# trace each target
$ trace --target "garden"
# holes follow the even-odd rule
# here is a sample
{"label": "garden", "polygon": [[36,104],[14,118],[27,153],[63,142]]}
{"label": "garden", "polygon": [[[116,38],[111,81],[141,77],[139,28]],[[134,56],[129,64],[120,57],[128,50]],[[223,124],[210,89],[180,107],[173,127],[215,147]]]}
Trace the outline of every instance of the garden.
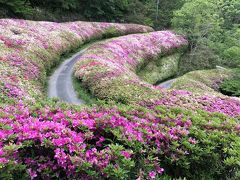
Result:
{"label": "garden", "polygon": [[[175,28],[157,30],[151,23],[141,23],[145,24],[81,21],[62,22],[38,21],[9,18],[0,19],[0,180],[29,179],[134,179],[138,180],[153,179],[173,180],[192,179],[240,179],[240,137],[239,58],[237,53],[239,32],[236,20],[228,19],[228,14],[218,14],[227,18],[224,22],[217,21],[215,15],[209,21],[214,22],[215,31],[210,30],[208,35],[199,34],[201,26],[187,27],[184,21],[178,20],[189,17],[188,12],[192,11],[197,5],[188,1],[174,12],[172,22]],[[78,104],[66,102],[58,91],[56,98],[50,98],[48,93],[50,79],[58,72],[57,82],[75,89],[73,95],[84,103]],[[68,69],[69,63],[64,64],[63,72],[71,72],[71,84],[62,81],[64,74],[59,71],[61,65],[67,61],[74,62],[72,69]],[[211,11],[216,7],[211,3],[200,4],[202,0],[198,0],[198,7]],[[29,12],[34,5],[44,8],[44,4],[32,1],[27,5]],[[233,28],[227,30],[227,22],[232,20],[235,24]],[[15,4],[1,3],[13,11]],[[169,89],[161,85],[170,80]],[[216,41],[221,33],[225,36],[222,40]],[[196,14],[196,24],[202,22]],[[230,8],[225,4],[220,2],[221,7]],[[120,12],[124,6],[118,6]],[[231,31],[234,36],[227,36]],[[234,9],[238,4],[234,1]],[[206,14],[202,13],[203,20]],[[106,13],[107,18],[112,17]]]}

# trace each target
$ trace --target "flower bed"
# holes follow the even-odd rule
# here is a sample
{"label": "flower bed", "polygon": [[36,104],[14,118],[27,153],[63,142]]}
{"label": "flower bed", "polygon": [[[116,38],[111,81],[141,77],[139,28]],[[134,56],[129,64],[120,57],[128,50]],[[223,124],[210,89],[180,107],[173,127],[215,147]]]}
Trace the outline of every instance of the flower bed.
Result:
{"label": "flower bed", "polygon": [[56,23],[48,22],[39,22],[20,20],[0,19],[0,66],[1,82],[0,87],[1,93],[0,98],[1,102],[6,101],[11,101],[11,97],[16,98],[32,99],[34,94],[41,95],[42,87],[42,83],[45,83],[46,79],[46,72],[58,63],[61,55],[77,48],[83,44],[92,40],[99,39],[111,36],[118,36],[131,33],[135,33],[152,31],[152,28],[140,25],[128,24],[97,23],[85,22]]}
{"label": "flower bed", "polygon": [[142,80],[137,76],[136,72],[140,69],[153,61],[155,61],[161,56],[169,54],[187,45],[187,41],[181,36],[179,36],[172,32],[168,31],[162,31],[158,32],[135,35],[129,35],[109,40],[90,47],[79,60],[75,66],[75,76],[80,79],[85,86],[97,97],[101,99],[113,99],[120,102],[140,100],[144,98],[150,98],[150,94],[158,94],[157,90],[151,85]]}
{"label": "flower bed", "polygon": [[239,169],[239,157],[240,125],[237,121],[221,114],[213,114],[202,111],[194,112],[178,109],[169,109],[165,107],[156,105],[149,108],[138,107],[134,106],[93,108],[80,111],[49,107],[33,107],[29,108],[20,104],[15,106],[9,106],[0,109],[0,137],[0,177],[17,178],[18,177],[47,179],[51,178],[58,179],[99,179],[103,178],[118,179],[152,179],[171,176],[176,177],[217,179],[223,177],[235,177]]}
{"label": "flower bed", "polygon": [[[136,72],[138,68],[152,62],[158,60],[159,56],[173,53],[176,50],[187,44],[187,41],[182,37],[168,31],[162,31],[144,34],[123,36],[97,44],[89,48],[86,52],[79,60],[75,66],[75,76],[81,80],[83,84],[87,88],[97,97],[101,99],[109,99],[126,104],[136,103],[144,106],[149,103],[163,104],[169,107],[178,107],[180,106],[187,109],[199,109],[208,110],[212,112],[221,112],[233,116],[238,116],[240,113],[240,102],[236,100],[226,97],[204,96],[200,94],[195,94],[185,91],[168,91],[154,86],[142,80],[137,76]],[[204,81],[208,82],[209,86],[214,83],[210,80],[215,78],[219,72],[217,69],[216,72],[212,72],[212,78],[204,78]],[[204,101],[205,97],[209,102]],[[228,76],[226,71],[225,75],[223,76]],[[208,89],[205,88],[206,93]],[[193,86],[190,85],[189,88]]]}

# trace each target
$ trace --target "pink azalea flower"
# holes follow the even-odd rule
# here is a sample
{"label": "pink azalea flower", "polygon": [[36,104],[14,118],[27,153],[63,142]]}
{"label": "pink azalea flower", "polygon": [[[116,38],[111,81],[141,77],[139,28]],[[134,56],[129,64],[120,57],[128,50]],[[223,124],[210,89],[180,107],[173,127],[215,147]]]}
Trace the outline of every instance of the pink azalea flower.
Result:
{"label": "pink azalea flower", "polygon": [[121,151],[121,153],[125,158],[129,159],[131,157],[131,153],[127,151]]}
{"label": "pink azalea flower", "polygon": [[151,171],[150,173],[149,171],[149,176],[151,179],[155,179],[156,177],[156,172],[155,171]]}

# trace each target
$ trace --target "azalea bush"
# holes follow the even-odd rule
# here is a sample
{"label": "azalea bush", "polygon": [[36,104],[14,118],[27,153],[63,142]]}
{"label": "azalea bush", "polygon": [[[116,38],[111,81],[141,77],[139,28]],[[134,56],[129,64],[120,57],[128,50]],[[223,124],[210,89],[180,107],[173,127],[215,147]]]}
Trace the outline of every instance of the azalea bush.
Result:
{"label": "azalea bush", "polygon": [[[172,56],[172,60],[169,58],[164,59],[160,57],[173,53],[180,53],[183,48],[188,44],[187,40],[171,31],[161,31],[150,33],[124,36],[99,43],[88,48],[84,55],[79,58],[79,60],[75,66],[75,76],[82,81],[82,84],[92,92],[97,97],[101,99],[113,99],[120,102],[125,103],[129,101],[134,101],[143,99],[144,97],[149,99],[151,95],[158,96],[160,92],[150,84],[140,79],[137,74],[143,68],[154,62],[159,62],[160,70],[154,72],[158,74],[155,79],[155,82],[165,79],[173,75],[176,70],[171,72],[172,69],[165,68],[167,65],[176,69],[180,55]],[[164,68],[167,69],[168,73],[164,72]]]}
{"label": "azalea bush", "polygon": [[[190,73],[178,79],[177,78],[176,86],[186,77],[191,76],[187,80],[183,81],[182,85],[179,89],[194,89],[201,94],[192,93],[185,91],[178,91],[174,90],[168,91],[160,87],[154,86],[141,79],[137,74],[139,67],[146,67],[153,62],[158,62],[158,58],[162,55],[168,55],[186,46],[187,42],[183,37],[169,31],[162,31],[144,34],[134,35],[129,35],[108,40],[97,44],[90,47],[79,60],[75,66],[75,76],[81,80],[82,85],[90,90],[90,91],[95,97],[106,100],[113,100],[125,104],[137,104],[145,107],[147,103],[152,102],[168,106],[175,107],[180,106],[187,109],[201,109],[205,110],[209,108],[214,111],[225,113],[226,112],[235,115],[240,114],[239,102],[216,92],[220,83],[226,78],[231,76],[232,72],[231,70],[220,70],[202,71]],[[164,61],[171,60],[168,56],[164,57]]]}
{"label": "azalea bush", "polygon": [[179,64],[179,60],[181,55],[180,53],[173,53],[175,54],[171,55],[157,59],[156,61],[152,61],[140,68],[138,72],[137,70],[137,75],[142,79],[151,84],[157,84],[169,78],[174,77],[177,73],[179,69],[178,68]]}
{"label": "azalea bush", "polygon": [[239,142],[240,124],[236,119],[217,113],[209,113],[205,111],[198,111],[194,112],[175,108],[169,109],[160,105],[153,105],[146,108],[136,106],[102,107],[80,110],[65,110],[61,108],[52,106],[37,106],[27,107],[22,104],[7,106],[0,109],[1,138],[0,143],[0,178],[7,178],[25,177],[38,178],[77,179],[81,178],[90,179],[94,178],[127,179],[154,179],[158,177],[183,177],[192,178],[200,177],[209,179],[224,177],[234,178],[239,177],[239,166],[240,154],[238,150],[240,146]]}

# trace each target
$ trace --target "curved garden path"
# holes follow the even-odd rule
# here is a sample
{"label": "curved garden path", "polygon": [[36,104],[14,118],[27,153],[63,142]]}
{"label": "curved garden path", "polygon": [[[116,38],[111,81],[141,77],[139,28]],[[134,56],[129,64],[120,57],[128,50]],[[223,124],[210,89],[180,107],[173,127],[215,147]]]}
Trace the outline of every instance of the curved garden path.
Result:
{"label": "curved garden path", "polygon": [[[64,61],[54,72],[50,77],[48,83],[48,97],[53,98],[58,98],[62,101],[72,104],[76,104],[79,105],[84,104],[84,100],[79,99],[74,89],[72,79],[73,68],[75,64],[87,49],[89,47],[86,47],[69,58]],[[159,84],[158,86],[160,86],[163,88],[171,88],[172,85],[175,81],[175,79],[170,79],[172,80],[169,80]]]}
{"label": "curved garden path", "polygon": [[72,78],[73,68],[74,65],[87,48],[84,49],[78,52],[71,57],[64,61],[54,72],[50,77],[48,84],[48,96],[51,98],[56,97],[65,102],[72,104],[77,104],[79,105],[84,104],[84,101],[78,98],[73,86]]}

